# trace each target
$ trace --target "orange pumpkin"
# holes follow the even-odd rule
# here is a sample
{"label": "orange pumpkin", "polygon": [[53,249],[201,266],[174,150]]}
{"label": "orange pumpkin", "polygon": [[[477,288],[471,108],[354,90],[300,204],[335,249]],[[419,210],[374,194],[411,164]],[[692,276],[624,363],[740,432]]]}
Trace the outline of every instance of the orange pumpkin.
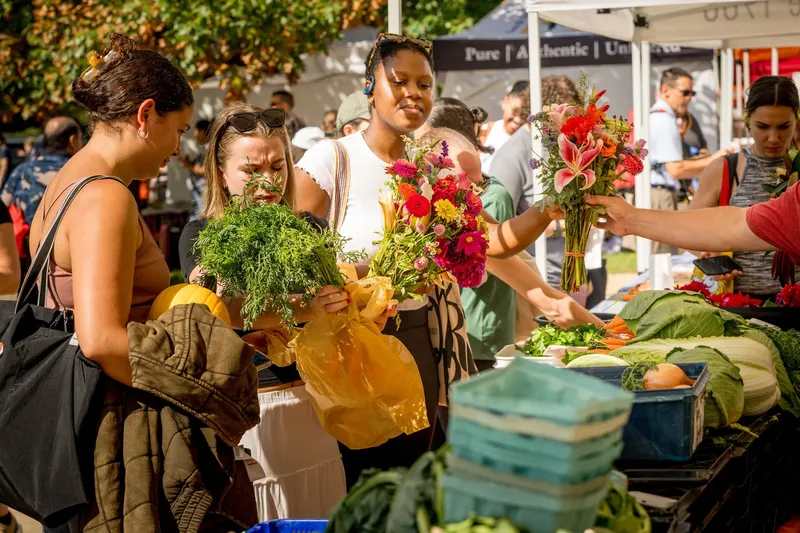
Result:
{"label": "orange pumpkin", "polygon": [[222,320],[229,325],[231,325],[231,319],[227,307],[224,303],[215,293],[198,285],[185,283],[171,286],[161,292],[152,304],[148,318],[152,320],[158,318],[169,309],[177,305],[182,305],[194,303],[206,305],[214,316]]}

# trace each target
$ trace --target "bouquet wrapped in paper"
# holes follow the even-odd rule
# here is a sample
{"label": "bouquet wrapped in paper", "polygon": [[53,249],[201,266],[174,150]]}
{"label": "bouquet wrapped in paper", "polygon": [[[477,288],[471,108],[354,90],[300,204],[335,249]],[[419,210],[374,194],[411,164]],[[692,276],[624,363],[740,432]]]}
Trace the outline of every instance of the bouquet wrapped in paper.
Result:
{"label": "bouquet wrapped in paper", "polygon": [[369,277],[386,277],[390,279],[396,298],[401,301],[408,298],[422,298],[416,291],[443,280],[456,282],[462,287],[475,287],[481,283],[484,275],[488,242],[487,226],[480,214],[482,207],[479,189],[463,174],[457,175],[453,173],[454,164],[449,157],[447,144],[443,141],[426,144],[406,140],[406,158],[399,160],[385,170],[390,177],[380,201],[384,217],[384,234],[371,261]]}
{"label": "bouquet wrapped in paper", "polygon": [[602,213],[602,208],[590,207],[585,201],[585,195],[607,196],[616,194],[615,181],[629,181],[643,170],[643,160],[647,154],[644,141],[630,142],[631,126],[622,118],[605,116],[609,106],[597,104],[606,91],[596,92],[588,87],[585,77],[581,79],[581,101],[549,105],[528,119],[538,131],[546,156],[534,155],[530,166],[535,170],[539,170],[545,196],[541,203],[543,207],[555,205],[565,212],[566,247],[560,286],[565,292],[577,292],[587,281],[584,257],[590,230]]}

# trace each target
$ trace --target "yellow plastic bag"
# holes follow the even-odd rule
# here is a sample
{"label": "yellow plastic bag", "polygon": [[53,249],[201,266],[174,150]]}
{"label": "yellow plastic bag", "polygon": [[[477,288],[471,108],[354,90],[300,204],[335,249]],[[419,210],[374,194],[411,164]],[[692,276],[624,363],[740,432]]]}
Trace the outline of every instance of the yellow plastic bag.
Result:
{"label": "yellow plastic bag", "polygon": [[378,276],[376,277],[364,278],[350,283],[343,288],[350,295],[351,299],[360,310],[361,316],[373,320],[382,314],[390,303],[396,304],[397,300],[391,300],[394,292],[391,282],[391,278]]}
{"label": "yellow plastic bag", "polygon": [[290,341],[296,336],[296,329],[293,334],[282,328],[271,330],[263,330],[253,332],[242,337],[243,341],[249,344],[264,354],[267,354],[272,363],[282,367],[287,366],[294,362],[295,357],[292,351],[288,346]]}
{"label": "yellow plastic bag", "polygon": [[[699,268],[695,267],[692,276],[692,280],[702,283],[706,286],[711,294],[716,295],[728,293],[732,293],[734,289],[734,279],[722,280],[716,280],[713,276],[709,276],[703,273]],[[725,252],[718,255],[731,257],[733,256],[733,252]]]}
{"label": "yellow plastic bag", "polygon": [[289,344],[288,352],[296,359],[298,372],[304,381],[321,424],[327,432],[351,449],[359,449],[375,447],[402,433],[410,434],[428,427],[424,393],[418,369],[412,355],[397,338],[382,335],[372,320],[359,313],[355,304],[345,310],[314,319],[303,327]]}

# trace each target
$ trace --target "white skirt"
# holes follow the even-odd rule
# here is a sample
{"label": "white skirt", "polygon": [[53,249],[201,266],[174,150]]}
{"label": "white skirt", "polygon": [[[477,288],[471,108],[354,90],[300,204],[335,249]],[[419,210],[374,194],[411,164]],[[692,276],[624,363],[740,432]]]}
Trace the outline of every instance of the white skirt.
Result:
{"label": "white skirt", "polygon": [[321,427],[305,387],[301,386],[289,389],[258,394],[260,409],[261,423],[243,435],[241,444],[250,451],[252,456],[264,469],[266,477],[254,482],[254,486],[259,520],[263,522],[277,519],[328,518],[329,510],[346,495],[346,478],[337,441]]}

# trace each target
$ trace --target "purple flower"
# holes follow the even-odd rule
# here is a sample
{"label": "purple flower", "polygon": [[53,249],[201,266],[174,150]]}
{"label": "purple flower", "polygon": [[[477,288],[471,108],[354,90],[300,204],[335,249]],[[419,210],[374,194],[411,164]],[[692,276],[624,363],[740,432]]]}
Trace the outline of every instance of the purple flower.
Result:
{"label": "purple flower", "polygon": [[442,140],[441,145],[441,157],[444,158],[448,157],[449,151],[448,145],[446,141]]}
{"label": "purple flower", "polygon": [[635,144],[636,148],[641,149],[639,150],[644,149],[644,148],[646,144],[646,140],[642,139],[638,139]]}
{"label": "purple flower", "polygon": [[415,269],[418,271],[422,271],[423,270],[428,266],[429,262],[428,258],[424,257],[420,257],[415,260],[413,264]]}
{"label": "purple flower", "polygon": [[536,170],[541,164],[541,160],[536,158],[532,158],[529,162],[530,167],[532,170]]}
{"label": "purple flower", "polygon": [[434,227],[434,232],[437,236],[441,237],[446,231],[446,229],[444,225],[440,224],[436,224]]}
{"label": "purple flower", "polygon": [[415,228],[418,233],[424,233],[425,229],[426,229],[425,224],[421,223],[423,222],[418,222]]}
{"label": "purple flower", "polygon": [[536,117],[536,115],[534,114],[530,114],[527,118],[527,122],[529,123],[534,121]]}

